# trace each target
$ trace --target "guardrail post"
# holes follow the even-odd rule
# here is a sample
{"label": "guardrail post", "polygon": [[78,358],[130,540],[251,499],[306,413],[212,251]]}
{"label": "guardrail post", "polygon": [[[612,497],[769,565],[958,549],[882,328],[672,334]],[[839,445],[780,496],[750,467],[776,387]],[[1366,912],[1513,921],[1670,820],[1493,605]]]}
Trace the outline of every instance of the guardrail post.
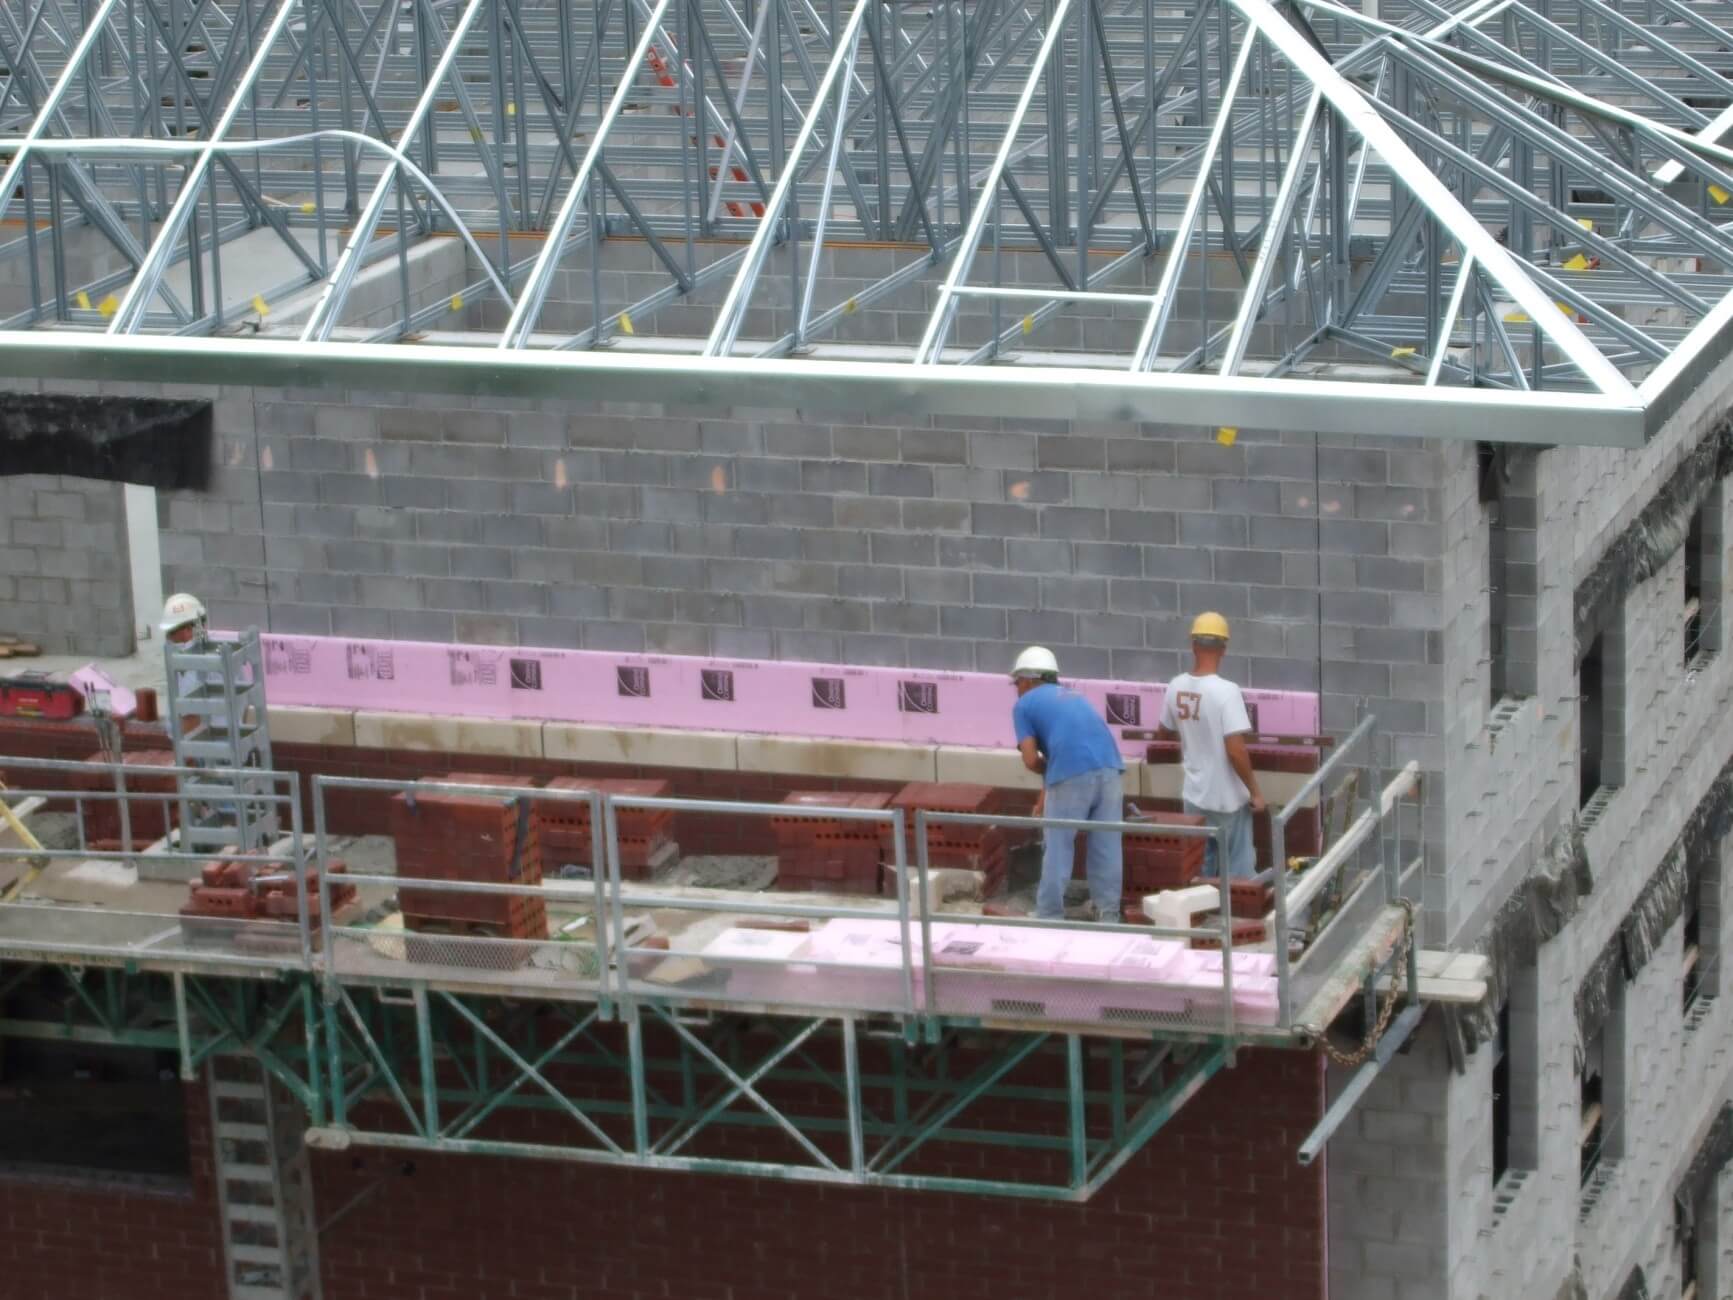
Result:
{"label": "guardrail post", "polygon": [[[929,852],[927,810],[916,808],[914,822],[921,937],[923,1003],[930,1040],[937,1041],[938,1013],[931,932],[930,857]],[[898,821],[898,846],[900,855],[902,840],[901,821],[904,813],[899,809],[895,811]]]}
{"label": "guardrail post", "polygon": [[1287,870],[1285,848],[1285,833],[1290,805],[1271,815],[1271,851],[1275,873],[1273,903],[1275,933],[1273,937],[1277,986],[1279,1024],[1291,1026],[1293,1014],[1289,944],[1290,926],[1287,905]]}
{"label": "guardrail post", "polygon": [[[328,841],[325,804],[325,777],[315,774],[312,785],[315,837],[315,858],[319,874],[319,888],[322,923],[323,991],[327,1007],[334,1005],[338,994],[336,974],[334,926],[332,922],[329,874]],[[338,1043],[334,1041],[330,1044],[333,1055],[333,1070],[340,1055]],[[334,1077],[334,1085],[340,1094],[343,1085],[340,1073]],[[333,1033],[337,1033],[335,1020],[327,1017]]]}
{"label": "guardrail post", "polygon": [[[598,794],[603,815],[606,840],[606,879],[605,888],[608,900],[603,905],[604,915],[611,914],[614,931],[614,955],[618,970],[619,1001],[627,1011],[630,1025],[635,1031],[638,1023],[636,1000],[630,989],[629,952],[624,929],[624,906],[620,896],[623,891],[623,876],[617,814],[612,796]],[[638,1071],[637,1086],[642,1085],[641,1062],[634,1068]]]}
{"label": "guardrail post", "polygon": [[134,860],[131,854],[133,848],[130,813],[130,802],[127,797],[124,762],[117,762],[114,767],[113,776],[113,784],[118,797],[119,822],[123,852],[129,855],[123,860],[129,865],[134,865]]}
{"label": "guardrail post", "polygon": [[1221,944],[1223,979],[1224,1021],[1223,1034],[1226,1041],[1227,1061],[1230,1066],[1235,1062],[1235,1021],[1233,969],[1233,922],[1230,866],[1226,829],[1218,826],[1213,833],[1216,849],[1216,861],[1220,898]]}
{"label": "guardrail post", "polygon": [[602,797],[597,790],[586,792],[590,813],[591,840],[592,927],[597,960],[598,1016],[601,1020],[611,1019],[613,1012],[610,991],[610,967],[613,956],[610,929],[614,916],[615,900],[609,888],[608,850]]}
{"label": "guardrail post", "polygon": [[[287,781],[289,800],[291,847],[297,902],[297,917],[300,934],[302,969],[309,971],[313,969],[311,924],[306,874],[307,856],[305,850],[298,774],[293,772],[283,773]],[[320,916],[322,926],[328,928],[334,920],[324,906],[324,897],[322,893]]]}
{"label": "guardrail post", "polygon": [[[907,869],[906,834],[907,826],[902,809],[893,809],[891,823],[893,834],[893,862],[897,884],[896,896],[901,947],[901,961],[905,1017],[905,1034],[915,1032],[919,1022],[914,990],[913,959],[909,888]],[[925,921],[923,904],[922,926],[924,930]]]}

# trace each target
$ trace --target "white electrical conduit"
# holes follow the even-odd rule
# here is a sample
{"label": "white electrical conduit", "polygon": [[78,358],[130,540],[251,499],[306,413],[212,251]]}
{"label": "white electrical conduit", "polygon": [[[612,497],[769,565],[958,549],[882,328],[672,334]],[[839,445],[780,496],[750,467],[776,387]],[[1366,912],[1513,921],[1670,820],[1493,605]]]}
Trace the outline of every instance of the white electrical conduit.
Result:
{"label": "white electrical conduit", "polygon": [[508,290],[465,223],[428,176],[399,149],[373,136],[337,128],[269,139],[219,142],[158,140],[141,138],[41,139],[28,142],[0,142],[0,154],[10,150],[49,154],[99,154],[131,159],[142,153],[181,155],[200,153],[253,153],[326,139],[336,139],[365,147],[389,156],[426,190],[480,264],[493,287],[508,306],[514,305]]}

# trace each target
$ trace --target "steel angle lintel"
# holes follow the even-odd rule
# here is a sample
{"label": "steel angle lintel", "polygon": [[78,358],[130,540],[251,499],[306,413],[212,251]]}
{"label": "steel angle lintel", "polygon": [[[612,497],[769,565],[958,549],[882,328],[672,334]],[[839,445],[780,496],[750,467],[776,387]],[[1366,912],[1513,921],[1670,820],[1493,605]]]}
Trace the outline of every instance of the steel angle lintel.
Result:
{"label": "steel angle lintel", "polygon": [[1642,402],[1581,393],[1495,391],[1339,380],[1206,375],[1037,366],[960,366],[808,359],[709,358],[620,352],[504,351],[451,346],[162,337],[0,332],[0,377],[194,384],[213,382],[340,391],[356,388],[585,401],[654,401],[711,407],[783,405],[813,411],[873,411],[887,416],[968,415],[1220,426],[1344,435],[1456,439],[1550,445],[1638,447],[1648,438]]}
{"label": "steel angle lintel", "polygon": [[1309,1165],[1315,1160],[1373,1082],[1410,1036],[1424,1013],[1424,1004],[1414,1004],[1405,1008],[1394,1020],[1376,1046],[1371,1056],[1352,1077],[1299,1148],[1298,1160],[1301,1165]]}

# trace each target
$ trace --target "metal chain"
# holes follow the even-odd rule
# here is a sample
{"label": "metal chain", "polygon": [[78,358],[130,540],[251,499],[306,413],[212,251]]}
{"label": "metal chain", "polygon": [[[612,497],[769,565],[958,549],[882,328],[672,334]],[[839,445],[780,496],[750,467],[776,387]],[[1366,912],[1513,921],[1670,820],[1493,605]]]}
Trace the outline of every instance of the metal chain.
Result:
{"label": "metal chain", "polygon": [[[1295,1027],[1314,1038],[1333,1062],[1344,1067],[1356,1067],[1368,1059],[1388,1027],[1403,994],[1400,978],[1393,979],[1391,992],[1359,1048],[1351,1053],[1342,1052],[1331,1044],[1324,1032],[1315,1026],[1301,1025]],[[1392,971],[1405,969],[1414,938],[1414,905],[1409,899],[1399,897],[1396,901],[1404,913],[1404,936],[1395,954]]]}

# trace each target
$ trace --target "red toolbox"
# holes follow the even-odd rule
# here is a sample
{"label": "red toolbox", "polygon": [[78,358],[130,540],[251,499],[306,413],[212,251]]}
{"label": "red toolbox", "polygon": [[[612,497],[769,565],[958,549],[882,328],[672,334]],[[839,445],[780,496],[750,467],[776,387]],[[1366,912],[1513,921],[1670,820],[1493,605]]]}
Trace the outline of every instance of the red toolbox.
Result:
{"label": "red toolbox", "polygon": [[19,717],[58,720],[70,719],[82,713],[84,702],[81,693],[69,683],[55,680],[45,673],[25,673],[0,679],[0,717]]}

